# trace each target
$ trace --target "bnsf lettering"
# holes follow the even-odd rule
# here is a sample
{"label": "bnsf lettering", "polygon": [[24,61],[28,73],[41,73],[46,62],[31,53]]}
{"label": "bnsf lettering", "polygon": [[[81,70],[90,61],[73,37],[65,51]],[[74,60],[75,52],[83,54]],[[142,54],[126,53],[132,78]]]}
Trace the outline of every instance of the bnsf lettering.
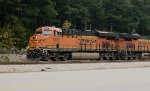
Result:
{"label": "bnsf lettering", "polygon": [[81,38],[80,43],[96,43],[98,41],[96,40],[90,40],[86,39],[82,39]]}

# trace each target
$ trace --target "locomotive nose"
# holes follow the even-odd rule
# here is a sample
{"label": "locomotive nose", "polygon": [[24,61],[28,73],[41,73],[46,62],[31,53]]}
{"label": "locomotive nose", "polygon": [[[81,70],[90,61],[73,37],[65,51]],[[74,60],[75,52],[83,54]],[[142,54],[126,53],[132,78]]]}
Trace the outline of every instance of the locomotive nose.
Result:
{"label": "locomotive nose", "polygon": [[34,35],[33,37],[32,35],[31,41],[35,43],[38,43],[38,39],[39,41],[38,35]]}
{"label": "locomotive nose", "polygon": [[37,35],[33,35],[30,39],[30,47],[33,48],[37,48],[39,45],[39,36]]}
{"label": "locomotive nose", "polygon": [[45,47],[47,42],[46,41],[46,37],[42,35],[33,35],[30,39],[30,44],[29,42],[30,45],[29,46],[34,49],[35,48],[41,48]]}

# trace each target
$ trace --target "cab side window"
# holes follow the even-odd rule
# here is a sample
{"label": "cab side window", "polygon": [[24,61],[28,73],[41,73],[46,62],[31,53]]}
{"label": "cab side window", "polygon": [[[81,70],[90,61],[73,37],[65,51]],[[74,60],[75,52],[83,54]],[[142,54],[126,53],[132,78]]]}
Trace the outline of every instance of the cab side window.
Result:
{"label": "cab side window", "polygon": [[55,30],[54,32],[54,36],[57,36],[57,32]]}
{"label": "cab side window", "polygon": [[54,36],[61,36],[63,34],[60,32],[54,31]]}
{"label": "cab side window", "polygon": [[58,33],[57,31],[58,37],[60,35],[59,31]]}

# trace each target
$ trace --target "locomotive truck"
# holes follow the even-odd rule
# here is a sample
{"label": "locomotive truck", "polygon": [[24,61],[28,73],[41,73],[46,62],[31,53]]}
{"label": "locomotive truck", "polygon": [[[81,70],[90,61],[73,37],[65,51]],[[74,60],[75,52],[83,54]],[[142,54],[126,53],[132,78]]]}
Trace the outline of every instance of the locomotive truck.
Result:
{"label": "locomotive truck", "polygon": [[27,58],[32,59],[33,59],[37,58],[50,60],[55,61],[64,61],[74,59],[80,59],[99,60],[125,60],[136,59],[140,59],[142,55],[142,53],[146,53],[150,52],[150,40],[146,37],[141,36],[138,34],[117,33],[111,32],[107,32],[94,30],[94,31],[89,30],[85,30],[69,29],[63,30],[59,28],[47,26],[43,27],[37,28],[34,35],[30,37],[29,43],[29,47],[27,51]]}

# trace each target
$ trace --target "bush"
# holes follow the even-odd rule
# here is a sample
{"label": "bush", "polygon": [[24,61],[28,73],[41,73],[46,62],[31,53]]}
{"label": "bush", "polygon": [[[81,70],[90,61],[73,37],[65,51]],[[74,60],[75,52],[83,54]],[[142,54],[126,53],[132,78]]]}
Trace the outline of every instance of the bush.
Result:
{"label": "bush", "polygon": [[0,49],[3,49],[1,50],[0,51],[3,51],[1,52],[12,49],[20,49],[25,48],[27,44],[26,37],[26,29],[20,24],[15,24],[15,25],[3,27],[4,28],[0,28]]}

